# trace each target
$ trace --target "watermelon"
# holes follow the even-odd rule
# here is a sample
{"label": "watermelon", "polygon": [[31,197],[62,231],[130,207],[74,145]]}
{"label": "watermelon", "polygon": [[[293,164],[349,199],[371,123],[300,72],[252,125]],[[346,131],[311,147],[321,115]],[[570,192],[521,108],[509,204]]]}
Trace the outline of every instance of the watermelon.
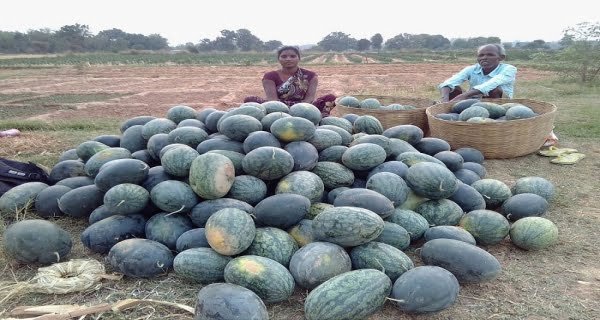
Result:
{"label": "watermelon", "polygon": [[11,214],[13,215],[22,211],[27,210],[33,205],[38,194],[49,186],[45,183],[41,182],[27,182],[13,187],[0,196],[0,214]]}
{"label": "watermelon", "polygon": [[427,265],[434,265],[445,269],[451,272],[457,279],[461,283],[475,283],[487,281],[495,279],[501,271],[501,265],[495,257],[486,251],[476,246],[457,240],[440,238],[427,241],[421,248],[420,255],[423,262]]}
{"label": "watermelon", "polygon": [[288,230],[288,232],[293,238],[296,242],[299,247],[302,247],[314,241],[313,237],[312,226],[312,220],[307,219],[303,219],[297,224]]}
{"label": "watermelon", "polygon": [[298,223],[309,211],[311,203],[309,199],[301,195],[290,193],[284,193],[280,194],[277,194],[267,197],[259,202],[254,208],[253,213],[258,224],[265,226],[269,226],[286,229]]}
{"label": "watermelon", "polygon": [[269,314],[263,301],[252,291],[241,286],[228,283],[213,283],[204,287],[198,292],[194,315],[194,320],[214,319],[233,319],[256,320],[269,320]]}
{"label": "watermelon", "polygon": [[302,141],[295,141],[289,143],[285,145],[284,150],[292,156],[293,160],[293,171],[299,171],[304,170],[308,171],[313,169],[316,165],[319,160],[319,153],[315,146],[308,142]]}
{"label": "watermelon", "polygon": [[158,242],[146,239],[134,238],[121,241],[114,245],[108,253],[107,260],[113,269],[129,277],[140,278],[151,278],[165,273],[172,268],[174,258],[170,250],[164,245]]}
{"label": "watermelon", "polygon": [[150,198],[153,204],[163,211],[171,213],[174,212],[179,212],[186,213],[191,211],[192,209],[199,201],[198,197],[187,183],[175,180],[167,180],[157,184],[150,192]]}
{"label": "watermelon", "polygon": [[206,248],[210,247],[206,238],[205,232],[205,228],[195,228],[184,232],[177,238],[176,245],[176,251],[181,252],[188,249],[205,247]]}
{"label": "watermelon", "polygon": [[49,180],[54,183],[58,182],[69,177],[84,176],[86,175],[84,168],[85,163],[80,160],[65,160],[59,162],[52,167],[49,174]]}
{"label": "watermelon", "polygon": [[558,239],[558,230],[555,224],[551,221],[542,217],[525,217],[513,223],[509,232],[511,242],[520,248],[527,250],[539,250],[547,248],[556,243]]}
{"label": "watermelon", "polygon": [[253,207],[247,203],[239,200],[228,198],[218,198],[220,199],[207,200],[199,202],[196,206],[193,207],[190,213],[190,217],[195,226],[204,227],[209,217],[219,210],[226,208],[236,208],[251,214]]}
{"label": "watermelon", "polygon": [[249,175],[240,175],[236,176],[227,196],[227,197],[238,200],[243,201],[251,205],[255,205],[265,198],[267,194],[267,187],[266,183],[262,180],[256,177]]}
{"label": "watermelon", "polygon": [[353,269],[375,269],[384,272],[391,280],[393,282],[405,272],[415,267],[414,264],[408,256],[400,250],[390,245],[381,242],[371,241],[371,242],[355,247],[351,250],[350,255]]}
{"label": "watermelon", "polygon": [[225,156],[215,153],[206,153],[198,156],[193,160],[190,168],[189,181],[190,186],[196,194],[204,199],[215,199],[225,196],[229,191],[234,181],[235,175],[235,170],[232,161]]}
{"label": "watermelon", "polygon": [[407,230],[401,226],[392,222],[384,221],[384,228],[382,232],[374,241],[384,243],[392,246],[400,250],[404,250],[409,247],[410,243],[410,236]]}
{"label": "watermelon", "polygon": [[452,239],[462,241],[474,245],[476,244],[476,240],[471,233],[461,227],[455,226],[435,226],[426,230],[424,237],[426,242],[435,239],[441,238],[448,239]]}
{"label": "watermelon", "polygon": [[64,214],[60,209],[58,205],[58,199],[63,195],[72,189],[66,186],[58,185],[54,185],[45,188],[38,193],[35,199],[34,207],[37,214],[41,217],[45,218],[62,216]]}
{"label": "watermelon", "polygon": [[475,181],[470,185],[479,192],[483,196],[486,203],[486,209],[494,209],[498,207],[503,204],[503,202],[510,198],[512,194],[509,187],[503,182],[499,180],[493,179],[483,179]]}
{"label": "watermelon", "polygon": [[204,284],[208,284],[218,282],[222,282],[224,279],[224,270],[226,266],[233,258],[216,253],[212,248],[193,248],[185,250],[176,255],[173,262],[174,273],[185,280]]}
{"label": "watermelon", "polygon": [[139,215],[121,216],[123,215],[113,215],[97,222],[87,227],[81,234],[80,239],[84,246],[94,252],[105,254],[118,242],[131,238],[141,238],[145,237],[145,227],[146,221],[143,216]]}
{"label": "watermelon", "polygon": [[287,300],[293,293],[295,285],[294,279],[290,273],[285,267],[273,260],[268,258],[252,255],[244,255],[236,258],[229,262],[225,268],[224,275],[226,282],[242,286],[251,290],[267,303],[274,303]]}
{"label": "watermelon", "polygon": [[320,202],[322,198],[324,190],[324,184],[320,177],[314,173],[307,171],[294,171],[280,179],[276,186],[275,191],[276,194],[290,193],[297,194],[307,197],[312,203]]}
{"label": "watermelon", "polygon": [[370,143],[362,143],[350,147],[342,154],[342,163],[347,167],[353,170],[370,170],[383,163],[387,157],[387,155],[384,148],[376,144]]}
{"label": "watermelon", "polygon": [[428,221],[422,216],[414,211],[396,208],[392,214],[386,218],[386,221],[399,225],[405,229],[408,233],[410,237],[411,241],[415,241],[421,238],[429,227]]}
{"label": "watermelon", "polygon": [[64,261],[66,256],[70,253],[72,246],[72,241],[69,233],[57,225],[49,221],[38,219],[18,221],[8,226],[4,232],[3,243],[4,249],[8,256],[19,262],[29,264],[38,264],[46,265]]}
{"label": "watermelon", "polygon": [[293,116],[291,117],[285,117],[274,121],[270,128],[270,132],[283,142],[302,141],[307,141],[312,138],[316,130],[314,123],[304,118],[300,117]]}
{"label": "watermelon", "polygon": [[478,244],[485,245],[493,245],[499,243],[508,235],[510,226],[509,221],[499,213],[491,210],[475,210],[466,214],[460,221],[460,226],[472,234]]}
{"label": "watermelon", "polygon": [[457,300],[460,288],[459,283],[455,276],[450,272],[440,267],[434,266],[420,266],[403,273],[394,283],[393,288],[390,296],[395,306],[404,312],[413,313],[419,313],[436,312],[448,308]]}
{"label": "watermelon", "polygon": [[391,290],[392,283],[387,275],[380,271],[371,269],[363,269],[343,273],[328,280],[317,287],[310,292],[305,301],[304,306],[305,316],[307,320],[365,319],[380,309],[384,304]]}
{"label": "watermelon", "polygon": [[172,250],[176,250],[176,244],[179,237],[184,233],[192,229],[193,225],[189,217],[185,215],[161,212],[153,215],[146,223],[145,228],[145,232],[146,238],[163,244]]}
{"label": "watermelon", "polygon": [[408,186],[418,195],[431,199],[442,199],[451,196],[456,190],[458,186],[458,181],[452,172],[445,167],[445,166],[429,162],[420,162],[409,167],[405,179]]}
{"label": "watermelon", "polygon": [[239,254],[249,247],[254,239],[256,231],[254,222],[248,213],[236,208],[225,208],[216,212],[208,218],[205,228],[206,237],[211,247],[217,252],[221,254],[231,256]]}
{"label": "watermelon", "polygon": [[103,203],[108,210],[115,214],[124,214],[122,215],[134,214],[142,211],[148,203],[150,199],[150,195],[146,189],[138,185],[129,183],[122,183],[124,184],[119,184],[109,189],[103,196]]}
{"label": "watermelon", "polygon": [[137,117],[130,118],[126,120],[121,124],[120,129],[121,134],[129,128],[135,125],[143,125],[148,122],[154,119],[156,119],[156,117],[152,116],[135,116]]}
{"label": "watermelon", "polygon": [[533,193],[543,197],[548,201],[552,199],[555,193],[555,188],[553,184],[548,180],[544,178],[540,177],[535,177],[526,177],[520,178],[516,181],[511,190],[513,195],[524,193]]}
{"label": "watermelon", "polygon": [[276,261],[287,268],[291,257],[298,249],[298,245],[292,236],[283,230],[272,227],[265,227],[263,228],[257,228],[255,237],[251,245],[244,253],[244,255],[254,255],[269,258]]}
{"label": "watermelon", "polygon": [[336,207],[327,209],[318,215],[313,219],[313,233],[316,240],[321,240],[334,243],[344,247],[357,246],[373,240],[379,236],[382,232],[384,227],[384,223],[381,217],[375,213],[367,209],[354,207]]}
{"label": "watermelon", "polygon": [[191,107],[184,105],[177,105],[172,107],[171,107],[167,110],[166,117],[168,119],[178,124],[182,121],[186,119],[195,119],[197,115],[196,110]]}
{"label": "watermelon", "polygon": [[246,154],[242,162],[243,169],[246,173],[264,180],[274,180],[279,179],[291,172],[294,166],[294,159],[288,152],[280,148],[270,147],[259,147]]}
{"label": "watermelon", "polygon": [[364,115],[358,117],[353,124],[353,132],[357,133],[376,134],[382,134],[384,131],[383,127],[380,121],[376,118],[372,116],[368,115]]}
{"label": "watermelon", "polygon": [[459,224],[463,215],[463,210],[458,204],[448,199],[439,199],[437,200],[429,200],[422,203],[417,206],[414,211],[420,214],[428,221],[430,226],[450,225],[451,226]]}
{"label": "watermelon", "polygon": [[533,193],[522,193],[510,197],[501,206],[500,210],[506,217],[508,219],[512,221],[516,221],[524,217],[541,216],[545,214],[549,205],[545,198]]}

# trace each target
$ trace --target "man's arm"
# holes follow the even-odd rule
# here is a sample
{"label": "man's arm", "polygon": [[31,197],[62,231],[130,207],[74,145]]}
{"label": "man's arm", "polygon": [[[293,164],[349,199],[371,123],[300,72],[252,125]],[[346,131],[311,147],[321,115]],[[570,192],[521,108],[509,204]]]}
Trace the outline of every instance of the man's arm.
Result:
{"label": "man's arm", "polygon": [[462,70],[443,82],[438,86],[441,94],[441,101],[446,103],[449,99],[449,93],[457,86],[461,85],[464,81],[468,80],[471,73],[474,67],[470,66],[462,69]]}
{"label": "man's arm", "polygon": [[500,72],[487,81],[481,84],[475,86],[472,88],[486,95],[492,90],[500,86],[509,84],[513,84],[516,78],[517,68],[511,65],[504,65]]}

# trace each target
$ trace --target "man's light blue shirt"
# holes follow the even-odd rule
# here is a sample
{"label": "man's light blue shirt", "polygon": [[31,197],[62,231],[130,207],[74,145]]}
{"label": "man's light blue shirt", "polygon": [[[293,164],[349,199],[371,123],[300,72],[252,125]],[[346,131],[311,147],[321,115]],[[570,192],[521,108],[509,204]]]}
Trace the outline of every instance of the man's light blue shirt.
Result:
{"label": "man's light blue shirt", "polygon": [[513,98],[514,88],[514,84],[516,76],[517,68],[509,64],[500,63],[492,72],[484,76],[482,68],[479,64],[472,65],[465,68],[442,83],[437,87],[440,89],[446,86],[451,88],[451,90],[460,85],[465,81],[469,81],[470,89],[475,89],[481,91],[485,97],[490,91],[498,87],[502,89],[504,95],[511,99]]}

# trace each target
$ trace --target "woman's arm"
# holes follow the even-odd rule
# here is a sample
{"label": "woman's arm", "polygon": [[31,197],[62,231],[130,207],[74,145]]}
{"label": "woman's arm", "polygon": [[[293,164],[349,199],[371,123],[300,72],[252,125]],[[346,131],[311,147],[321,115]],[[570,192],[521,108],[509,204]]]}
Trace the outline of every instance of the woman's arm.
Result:
{"label": "woman's arm", "polygon": [[302,99],[303,102],[312,103],[315,99],[318,83],[318,77],[315,73],[315,75],[310,81],[308,85],[308,89],[306,94],[303,100]]}
{"label": "woman's arm", "polygon": [[276,89],[275,82],[271,80],[265,79],[263,79],[262,82],[266,97],[267,102],[268,101],[277,101],[279,100]]}

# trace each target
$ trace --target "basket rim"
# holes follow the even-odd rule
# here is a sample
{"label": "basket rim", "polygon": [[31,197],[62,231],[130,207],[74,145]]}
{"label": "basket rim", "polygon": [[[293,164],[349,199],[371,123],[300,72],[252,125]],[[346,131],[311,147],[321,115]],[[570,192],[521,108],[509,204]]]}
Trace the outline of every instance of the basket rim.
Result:
{"label": "basket rim", "polygon": [[530,118],[520,119],[516,119],[508,121],[499,121],[480,123],[461,121],[455,121],[442,119],[434,116],[439,113],[433,113],[433,110],[442,108],[446,108],[453,105],[455,102],[450,102],[438,103],[428,107],[425,111],[429,121],[437,121],[443,123],[449,123],[460,126],[476,126],[480,125],[491,126],[501,126],[513,123],[532,121],[530,120],[546,117],[557,112],[557,108],[555,104],[548,102],[531,99],[517,98],[515,99],[482,99],[482,101],[489,102],[499,102],[510,103],[514,102],[521,103],[525,105],[530,104],[545,104],[550,107],[550,110],[539,114]]}

